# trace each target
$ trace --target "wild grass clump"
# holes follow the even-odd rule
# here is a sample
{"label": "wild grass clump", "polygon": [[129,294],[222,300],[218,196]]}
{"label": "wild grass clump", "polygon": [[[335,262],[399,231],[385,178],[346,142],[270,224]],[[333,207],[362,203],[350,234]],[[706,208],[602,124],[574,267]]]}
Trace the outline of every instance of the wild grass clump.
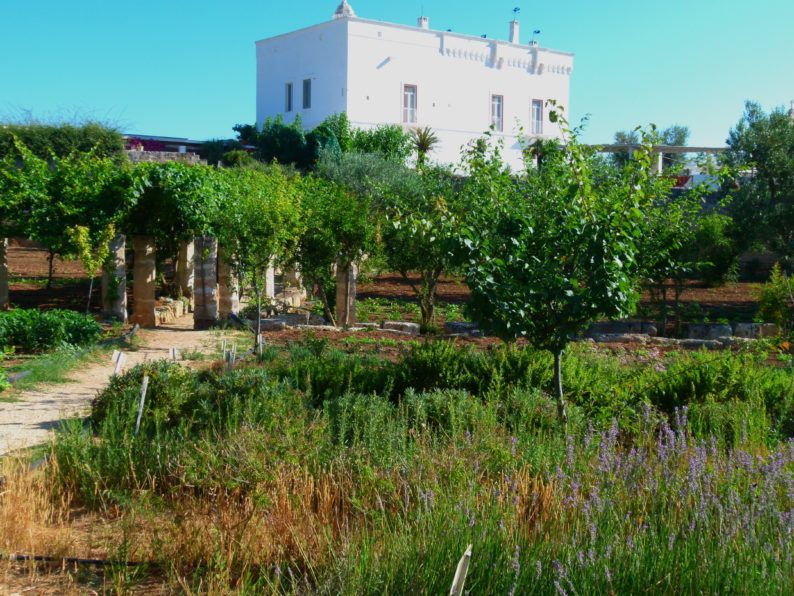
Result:
{"label": "wild grass clump", "polygon": [[[451,344],[414,346],[395,362],[344,354],[317,340],[269,355],[263,364],[225,374],[189,371],[171,363],[148,364],[117,378],[97,400],[89,424],[70,423],[57,433],[47,474],[54,495],[66,495],[87,511],[111,511],[124,537],[106,542],[110,551],[135,543],[135,553],[156,565],[168,585],[193,590],[325,594],[442,593],[449,589],[457,562],[468,544],[474,545],[467,590],[482,594],[690,592],[751,592],[759,585],[777,594],[794,590],[791,534],[794,530],[794,446],[786,432],[793,372],[761,367],[760,356],[723,354],[669,355],[647,353],[612,357],[582,347],[569,355],[564,372],[572,403],[567,436],[562,434],[550,391],[551,359],[542,353],[518,347],[477,353]],[[138,436],[134,432],[143,374],[150,376],[150,391]]]}

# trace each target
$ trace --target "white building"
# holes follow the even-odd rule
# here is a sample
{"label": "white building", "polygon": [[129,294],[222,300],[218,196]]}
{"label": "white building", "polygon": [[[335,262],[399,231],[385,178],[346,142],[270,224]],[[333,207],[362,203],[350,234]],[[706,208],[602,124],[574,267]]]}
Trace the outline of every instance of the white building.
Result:
{"label": "white building", "polygon": [[311,129],[334,113],[346,112],[353,127],[368,128],[383,124],[398,124],[407,127],[431,127],[441,141],[429,158],[444,163],[459,163],[461,148],[493,126],[505,142],[504,158],[515,167],[521,167],[519,129],[527,139],[558,137],[561,129],[549,121],[546,100],[554,100],[568,112],[573,54],[541,48],[536,43],[520,44],[519,22],[510,22],[508,42],[429,28],[428,18],[420,17],[415,27],[358,18],[346,0],[342,2],[330,21],[257,42],[257,122],[261,126],[267,118],[280,115],[289,123],[299,114],[306,129]]}

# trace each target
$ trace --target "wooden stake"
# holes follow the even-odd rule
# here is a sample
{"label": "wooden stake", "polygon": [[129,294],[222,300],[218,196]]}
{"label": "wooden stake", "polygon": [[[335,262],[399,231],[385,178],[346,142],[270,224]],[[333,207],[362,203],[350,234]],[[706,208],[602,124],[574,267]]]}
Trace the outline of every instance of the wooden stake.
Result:
{"label": "wooden stake", "polygon": [[148,388],[149,378],[146,374],[143,378],[139,408],[135,430],[135,436],[138,435],[143,412],[147,390]]}
{"label": "wooden stake", "polygon": [[469,545],[459,562],[457,568],[450,592],[450,596],[462,596],[466,577],[472,553],[472,545]]}

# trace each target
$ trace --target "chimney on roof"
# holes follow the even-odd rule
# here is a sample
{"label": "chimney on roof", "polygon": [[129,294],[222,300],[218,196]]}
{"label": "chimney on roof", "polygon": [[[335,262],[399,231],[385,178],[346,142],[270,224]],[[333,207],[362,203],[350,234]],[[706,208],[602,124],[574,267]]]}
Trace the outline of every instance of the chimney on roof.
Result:
{"label": "chimney on roof", "polygon": [[417,21],[418,27],[419,27],[423,29],[429,29],[429,18],[425,16],[420,16]]}
{"label": "chimney on roof", "polygon": [[514,20],[510,22],[510,32],[509,39],[510,43],[515,44],[520,44],[520,29],[518,20]]}

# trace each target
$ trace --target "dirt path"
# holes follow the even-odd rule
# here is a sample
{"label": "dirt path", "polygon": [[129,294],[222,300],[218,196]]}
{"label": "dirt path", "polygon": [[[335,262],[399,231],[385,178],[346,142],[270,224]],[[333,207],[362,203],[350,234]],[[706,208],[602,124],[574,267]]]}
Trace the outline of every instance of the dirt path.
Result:
{"label": "dirt path", "polygon": [[[0,403],[0,455],[17,449],[42,443],[48,440],[52,429],[64,418],[84,415],[89,411],[91,402],[98,392],[106,386],[114,369],[109,356],[104,362],[87,365],[84,369],[73,371],[69,376],[69,381],[63,384],[45,385],[19,395],[20,402]],[[217,332],[193,331],[193,318],[190,314],[169,325],[152,330],[142,330],[139,334],[140,342],[134,351],[125,352],[126,359],[124,365],[126,369],[144,361],[168,358],[171,346],[182,352],[193,351],[212,352],[221,340]]]}

